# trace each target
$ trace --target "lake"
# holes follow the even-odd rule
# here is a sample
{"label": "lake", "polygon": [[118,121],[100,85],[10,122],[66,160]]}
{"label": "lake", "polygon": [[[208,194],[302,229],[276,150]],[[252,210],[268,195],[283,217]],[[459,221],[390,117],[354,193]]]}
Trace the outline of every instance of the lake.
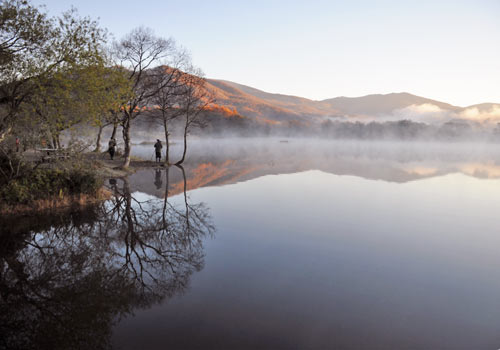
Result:
{"label": "lake", "polygon": [[[125,179],[112,179],[105,184],[114,194],[113,199],[86,211],[10,224],[15,230],[3,235],[0,313],[0,330],[5,333],[4,347],[31,348],[208,349],[500,349],[500,145],[469,143],[434,144],[379,142],[342,142],[296,139],[245,139],[235,140],[192,141],[185,167],[142,169]],[[134,155],[149,160],[153,145],[135,145]],[[173,157],[180,155],[180,144],[173,145]]]}

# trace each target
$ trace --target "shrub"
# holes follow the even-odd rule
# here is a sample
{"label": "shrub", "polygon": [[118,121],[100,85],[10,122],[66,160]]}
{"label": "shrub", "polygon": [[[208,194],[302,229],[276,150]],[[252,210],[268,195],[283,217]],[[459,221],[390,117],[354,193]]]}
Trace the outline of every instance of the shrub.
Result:
{"label": "shrub", "polygon": [[0,189],[0,200],[8,204],[27,204],[31,201],[38,199],[45,199],[56,196],[86,194],[91,195],[96,194],[102,184],[102,182],[95,173],[87,169],[74,167],[69,169],[36,169],[26,173],[10,181]]}

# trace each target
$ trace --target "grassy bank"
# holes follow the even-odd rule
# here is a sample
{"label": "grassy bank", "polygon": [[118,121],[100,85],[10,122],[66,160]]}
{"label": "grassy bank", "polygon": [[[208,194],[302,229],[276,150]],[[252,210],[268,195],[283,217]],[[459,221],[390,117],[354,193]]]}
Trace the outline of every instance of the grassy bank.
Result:
{"label": "grassy bank", "polygon": [[110,160],[106,153],[96,153],[90,152],[64,161],[53,163],[41,163],[39,158],[25,156],[21,159],[14,154],[0,156],[0,215],[30,215],[46,211],[75,207],[83,207],[109,198],[110,194],[103,185],[106,179],[125,177],[132,173],[137,169],[164,165],[149,161],[133,158],[130,164],[130,168],[125,170],[121,168],[122,159]]}
{"label": "grassy bank", "polygon": [[54,164],[43,164],[27,161],[11,154],[0,157],[0,210],[1,214],[46,210],[73,205],[83,205],[90,202],[99,200],[106,196],[102,189],[103,179],[90,163],[79,160],[66,161]]}

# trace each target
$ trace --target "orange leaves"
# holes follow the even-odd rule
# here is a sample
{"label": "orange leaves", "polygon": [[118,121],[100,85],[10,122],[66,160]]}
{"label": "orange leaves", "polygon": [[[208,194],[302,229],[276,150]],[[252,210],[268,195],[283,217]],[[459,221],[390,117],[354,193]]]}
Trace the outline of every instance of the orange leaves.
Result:
{"label": "orange leaves", "polygon": [[231,108],[229,107],[216,104],[211,104],[209,105],[208,105],[203,108],[205,111],[218,113],[222,114],[226,117],[240,116],[236,109],[235,107]]}

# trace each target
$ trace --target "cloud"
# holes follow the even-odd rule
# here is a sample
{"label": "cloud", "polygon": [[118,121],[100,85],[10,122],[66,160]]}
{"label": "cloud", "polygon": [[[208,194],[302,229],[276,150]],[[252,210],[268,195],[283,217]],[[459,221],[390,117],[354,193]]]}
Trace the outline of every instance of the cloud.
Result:
{"label": "cloud", "polygon": [[410,120],[416,122],[421,122],[429,124],[440,124],[450,120],[455,117],[456,117],[455,113],[445,109],[443,109],[436,105],[428,103],[417,105],[416,104],[400,109],[394,110],[391,115],[384,117],[384,121]]}
{"label": "cloud", "polygon": [[415,104],[399,109],[395,109],[390,113],[382,115],[365,115],[361,117],[351,117],[350,120],[357,120],[366,123],[373,121],[381,122],[385,122],[407,120],[434,125],[441,125],[449,121],[460,119],[465,121],[482,123],[483,124],[493,124],[500,123],[500,104],[485,105],[463,109],[464,110],[454,111],[442,108],[436,105],[428,103],[422,104]]}
{"label": "cloud", "polygon": [[500,122],[500,105],[493,105],[487,109],[481,110],[477,107],[467,108],[460,113],[459,114],[459,118],[473,121],[488,122]]}

